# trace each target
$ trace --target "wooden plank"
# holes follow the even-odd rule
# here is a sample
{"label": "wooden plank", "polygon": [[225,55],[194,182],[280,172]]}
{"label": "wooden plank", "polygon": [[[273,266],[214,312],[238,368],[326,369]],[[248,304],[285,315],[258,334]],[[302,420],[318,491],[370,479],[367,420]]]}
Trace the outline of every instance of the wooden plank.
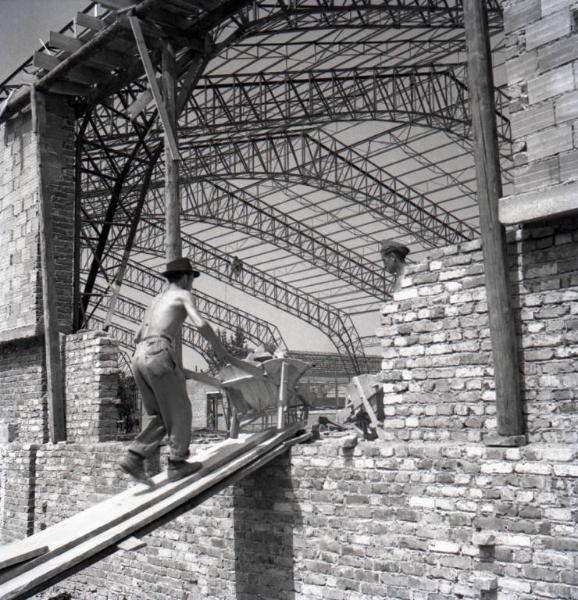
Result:
{"label": "wooden plank", "polygon": [[[203,468],[192,476],[175,482],[168,482],[166,471],[152,478],[156,486],[152,489],[143,484],[138,484],[117,495],[29,537],[13,544],[13,551],[26,551],[41,545],[48,545],[49,551],[31,564],[26,564],[26,569],[40,563],[93,536],[170,495],[182,487],[211,475],[214,470],[273,437],[276,432],[271,430],[251,435],[244,435],[235,440],[227,440],[214,446],[206,451],[195,456],[193,460],[203,462]],[[0,582],[4,581],[15,572],[0,575]]]}
{"label": "wooden plank", "polygon": [[[181,208],[180,204],[178,150],[176,154],[172,150],[165,153],[165,254],[167,262],[174,260],[182,256],[182,250],[180,216]],[[174,48],[169,41],[165,41],[162,50],[162,77],[164,106],[166,110],[167,120],[164,129],[165,148],[175,148],[178,144],[177,135],[176,104],[176,64]]]}
{"label": "wooden plank", "polygon": [[107,23],[102,20],[98,18],[84,13],[78,12],[76,16],[76,25],[95,31],[104,31],[107,27]]}
{"label": "wooden plank", "polygon": [[40,244],[43,314],[44,326],[45,359],[47,386],[49,431],[51,441],[56,442],[66,440],[64,382],[61,360],[59,327],[57,310],[58,300],[54,283],[56,276],[53,242],[53,218],[51,206],[49,183],[46,172],[46,165],[48,161],[46,108],[44,95],[33,87],[30,92],[31,100],[33,130],[37,148],[37,168],[40,211]]}
{"label": "wooden plank", "polygon": [[139,19],[132,16],[128,18],[137,44],[138,49],[157,108],[168,142],[168,148],[174,160],[180,159],[176,137],[172,127],[170,118],[157,82],[154,67],[150,58],[142,30]]}
{"label": "wooden plank", "polygon": [[82,47],[83,43],[81,40],[68,36],[58,32],[51,31],[50,33],[49,42],[50,46],[72,53],[76,51]]}
{"label": "wooden plank", "polygon": [[[62,74],[62,80],[71,80],[76,82],[90,85],[108,80],[108,75],[98,70],[81,66],[75,66],[65,73]],[[48,71],[51,71],[61,66],[63,62],[60,58],[37,51],[33,57],[33,65]],[[49,85],[55,82],[51,81]]]}
{"label": "wooden plank", "polygon": [[60,82],[54,82],[50,84],[48,90],[52,93],[70,96],[80,96],[87,97],[90,93],[90,89],[86,86],[77,83],[62,81]]}
{"label": "wooden plank", "polygon": [[287,378],[287,374],[288,368],[287,363],[284,359],[281,364],[281,370],[279,382],[279,391],[277,411],[277,429],[282,430],[285,424],[285,412],[287,405],[287,387],[288,383]]}
{"label": "wooden plank", "polygon": [[142,112],[153,99],[152,93],[150,89],[146,89],[146,90],[139,94],[134,102],[127,108],[126,112],[130,119],[133,120]]}
{"label": "wooden plank", "polygon": [[[124,64],[127,60],[121,53],[110,51],[109,49],[99,48],[91,55],[86,57],[86,63],[105,67],[110,71],[115,67]],[[71,54],[79,50],[87,40],[82,40],[75,38],[56,32],[50,32],[50,45]]]}
{"label": "wooden plank", "polygon": [[1,548],[0,549],[0,570],[4,569],[37,557],[48,552],[49,548],[47,545],[41,544],[37,545],[26,550],[19,550],[17,542],[13,544],[9,544]]}
{"label": "wooden plank", "polygon": [[[56,577],[86,560],[101,551],[120,542],[174,510],[210,490],[221,482],[228,482],[228,478],[236,476],[241,478],[286,451],[284,441],[293,436],[300,426],[293,426],[255,446],[248,451],[221,465],[210,476],[200,477],[194,475],[182,481],[167,485],[171,491],[153,502],[143,503],[142,499],[148,497],[152,492],[141,494],[141,505],[133,507],[132,511],[128,512],[123,520],[111,523],[109,527],[102,529],[90,538],[86,537],[45,561],[21,571],[0,585],[0,597],[4,600],[14,600],[31,591],[36,591],[50,584],[50,579]],[[88,511],[80,514],[85,519],[89,518]],[[49,532],[55,528],[50,528],[41,533]],[[111,502],[107,501],[100,506]]]}
{"label": "wooden plank", "polygon": [[380,425],[377,419],[374,411],[366,396],[365,392],[361,383],[358,377],[353,377],[352,380],[356,388],[364,408],[369,416],[371,425],[375,430],[377,435],[380,439],[385,440],[386,438],[385,433]]}
{"label": "wooden plank", "polygon": [[476,168],[477,192],[484,263],[484,270],[495,378],[498,434],[506,436],[516,436],[522,434],[524,430],[521,398],[517,340],[514,316],[512,307],[504,226],[499,221],[499,200],[502,195],[502,189],[495,115],[494,88],[485,0],[464,0],[464,21],[468,66],[469,89],[474,139],[474,156]]}
{"label": "wooden plank", "polygon": [[46,54],[46,53],[39,51],[35,51],[33,58],[33,65],[39,68],[49,71],[55,68],[61,64],[61,60],[55,56]]}
{"label": "wooden plank", "polygon": [[138,4],[138,0],[97,0],[99,4],[106,8],[114,10],[123,10],[131,8]]}

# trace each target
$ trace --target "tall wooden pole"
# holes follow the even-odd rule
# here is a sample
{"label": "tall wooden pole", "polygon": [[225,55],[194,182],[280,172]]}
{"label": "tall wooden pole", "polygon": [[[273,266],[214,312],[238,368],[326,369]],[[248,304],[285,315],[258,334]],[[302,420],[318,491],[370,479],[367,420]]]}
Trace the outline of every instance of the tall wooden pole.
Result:
{"label": "tall wooden pole", "polygon": [[[165,249],[167,261],[173,260],[181,257],[182,249],[180,225],[179,169],[178,161],[169,150],[169,133],[165,131],[165,172],[166,234]],[[174,49],[168,41],[163,47],[162,57],[164,102],[167,110],[170,126],[175,134],[177,130],[176,109],[176,66]]]}
{"label": "tall wooden pole", "polygon": [[55,442],[66,440],[64,384],[60,354],[60,339],[58,321],[55,275],[52,203],[48,183],[47,167],[48,153],[45,96],[33,87],[31,93],[32,121],[37,150],[37,168],[40,211],[40,243],[43,313],[49,429],[50,441]]}
{"label": "tall wooden pole", "polygon": [[[523,443],[521,437],[524,432],[517,351],[517,341],[511,301],[504,226],[498,220],[498,203],[502,193],[495,113],[494,89],[485,0],[464,0],[464,21],[467,52],[469,88],[473,130],[479,212],[484,261],[489,322],[494,364],[497,408],[498,438],[502,436],[504,445]],[[495,443],[501,443],[496,437]]]}
{"label": "tall wooden pole", "polygon": [[[165,237],[165,252],[167,262],[182,257],[182,247],[180,219],[179,167],[178,158],[170,150],[170,136],[173,135],[173,140],[177,141],[177,117],[176,108],[177,96],[176,73],[176,61],[174,49],[169,41],[163,44],[162,61],[163,99],[168,117],[168,130],[165,129],[164,141],[165,153]],[[175,340],[175,351],[182,363],[182,345],[180,337]]]}

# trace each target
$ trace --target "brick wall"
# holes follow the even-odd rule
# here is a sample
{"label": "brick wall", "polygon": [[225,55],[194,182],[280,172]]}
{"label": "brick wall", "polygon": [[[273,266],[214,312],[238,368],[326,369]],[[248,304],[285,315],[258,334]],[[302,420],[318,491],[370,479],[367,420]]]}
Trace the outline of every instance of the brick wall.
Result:
{"label": "brick wall", "polygon": [[0,427],[4,434],[2,438],[3,443],[17,440],[22,443],[27,442],[34,442],[41,443],[47,440],[48,433],[46,392],[43,374],[44,350],[40,338],[30,338],[11,342],[0,343]]}
{"label": "brick wall", "polygon": [[[66,589],[74,600],[89,598],[193,598],[197,600],[315,600],[369,600],[373,599],[448,600],[471,598],[510,600],[572,599],[578,591],[573,555],[578,549],[576,522],[577,445],[537,443],[520,448],[489,448],[474,442],[362,442],[353,450],[343,451],[340,438],[328,438],[295,448],[255,474],[144,537],[146,547],[132,552],[119,551],[47,591],[40,598],[50,598]],[[62,444],[40,448],[36,460],[37,485],[35,499],[36,528],[42,528],[126,487],[128,481],[114,469],[122,447],[120,443],[91,445]]]}
{"label": "brick wall", "polygon": [[[383,337],[384,356],[382,378],[385,383],[386,433],[392,439],[445,439],[480,441],[484,433],[495,429],[495,396],[484,277],[480,243],[476,241],[448,247],[435,252],[428,261],[408,267],[401,289],[394,294],[394,300],[383,307],[383,326],[377,334]],[[578,394],[578,217],[545,224],[532,224],[511,233],[509,246],[512,284],[520,348],[521,381],[529,441],[577,442],[578,420],[575,407]]]}
{"label": "brick wall", "polygon": [[506,63],[509,92],[513,99],[510,109],[510,115],[514,140],[515,180],[515,193],[522,193],[575,180],[578,172],[578,137],[577,133],[578,103],[578,41],[576,35],[576,6],[572,0],[524,0],[504,3],[504,29],[507,36],[508,53]]}
{"label": "brick wall", "polygon": [[[32,129],[30,110],[24,112],[0,125],[0,238],[0,245],[3,249],[0,259],[0,268],[4,276],[0,285],[0,341],[35,335],[42,313],[39,243],[38,156],[36,141]],[[63,98],[47,95],[47,123],[49,151],[44,159],[48,174],[48,185],[53,209],[55,268],[55,288],[58,300],[58,316],[61,330],[67,332],[71,330],[74,221],[74,115],[71,106]]]}
{"label": "brick wall", "polygon": [[30,535],[35,531],[34,518],[34,505],[36,457],[37,446],[20,444],[9,446],[0,446],[0,543],[7,543]]}
{"label": "brick wall", "polygon": [[0,221],[3,225],[0,229],[0,246],[4,250],[0,254],[0,269],[3,275],[0,285],[0,340],[10,339],[35,333],[39,314],[39,299],[37,291],[40,284],[38,266],[38,236],[39,224],[37,196],[37,155],[31,127],[31,114],[27,112],[16,117],[0,126]]}
{"label": "brick wall", "polygon": [[65,355],[66,373],[66,418],[67,440],[87,443],[99,441],[107,441],[116,439],[118,414],[118,344],[103,332],[97,331],[85,331],[66,337],[66,351]]}
{"label": "brick wall", "polygon": [[[385,383],[386,433],[390,439],[406,439],[480,441],[484,433],[496,430],[493,367],[480,242],[474,241],[444,248],[433,253],[428,260],[408,267],[400,290],[394,294],[394,300],[383,307],[383,326],[377,334],[383,337],[384,356],[382,378]],[[509,246],[512,286],[519,339],[521,372],[520,377],[529,441],[577,443],[578,419],[576,412],[578,391],[578,217],[561,220],[527,225],[511,233]]]}

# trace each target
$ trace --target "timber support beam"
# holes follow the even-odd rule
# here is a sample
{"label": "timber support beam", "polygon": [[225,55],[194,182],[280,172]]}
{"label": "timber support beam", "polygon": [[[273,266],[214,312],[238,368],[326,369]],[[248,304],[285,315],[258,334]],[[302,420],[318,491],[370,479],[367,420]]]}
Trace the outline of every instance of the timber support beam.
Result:
{"label": "timber support beam", "polygon": [[466,39],[473,134],[481,234],[483,250],[489,322],[494,364],[497,411],[497,436],[492,436],[485,441],[490,445],[519,445],[523,443],[524,425],[523,420],[517,340],[513,310],[511,301],[504,227],[499,220],[498,205],[502,192],[494,103],[492,70],[486,5],[480,0],[464,0],[464,20]]}

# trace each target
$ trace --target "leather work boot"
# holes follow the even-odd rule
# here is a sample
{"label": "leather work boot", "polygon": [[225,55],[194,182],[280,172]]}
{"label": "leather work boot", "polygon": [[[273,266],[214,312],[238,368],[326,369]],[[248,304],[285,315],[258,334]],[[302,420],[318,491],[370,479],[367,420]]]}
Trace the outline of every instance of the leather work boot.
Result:
{"label": "leather work boot", "polygon": [[119,463],[120,469],[129,475],[135,480],[140,483],[143,483],[149,486],[153,486],[154,484],[153,480],[146,474],[144,467],[144,458],[134,452],[128,451],[126,455]]}
{"label": "leather work boot", "polygon": [[202,462],[189,462],[185,460],[179,461],[174,461],[169,458],[167,472],[169,481],[176,481],[198,471],[202,468]]}

